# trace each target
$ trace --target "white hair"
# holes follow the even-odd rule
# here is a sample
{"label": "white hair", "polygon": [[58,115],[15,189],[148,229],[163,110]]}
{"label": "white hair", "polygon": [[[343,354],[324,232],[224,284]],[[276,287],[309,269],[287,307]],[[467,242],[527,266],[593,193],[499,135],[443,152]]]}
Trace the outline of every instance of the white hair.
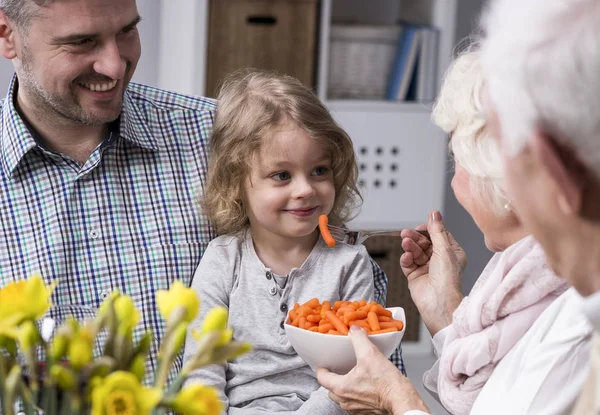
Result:
{"label": "white hair", "polygon": [[485,86],[480,63],[480,54],[475,44],[464,51],[453,61],[448,70],[433,110],[432,117],[434,123],[450,136],[449,146],[456,162],[469,173],[472,193],[478,196],[491,211],[499,215],[508,213],[504,207],[506,201],[502,178],[502,160],[500,150],[496,141],[492,138],[487,129],[483,109],[483,102],[485,94]]}
{"label": "white hair", "polygon": [[518,154],[524,147],[534,131],[539,130],[550,135],[560,143],[574,149],[578,157],[591,169],[600,176],[600,0],[495,0],[490,2],[482,21],[486,37],[482,46],[482,63],[491,102],[499,117],[503,140],[511,156]]}

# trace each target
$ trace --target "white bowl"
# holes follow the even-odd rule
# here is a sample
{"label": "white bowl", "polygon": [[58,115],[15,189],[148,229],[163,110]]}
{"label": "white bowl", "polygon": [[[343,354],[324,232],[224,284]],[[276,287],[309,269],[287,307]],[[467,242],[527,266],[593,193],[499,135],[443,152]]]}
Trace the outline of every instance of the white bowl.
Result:
{"label": "white bowl", "polygon": [[[298,328],[289,324],[289,317],[284,326],[287,336],[296,352],[306,361],[313,370],[320,366],[338,374],[347,374],[356,364],[356,358],[354,350],[348,336],[344,336],[318,333]],[[403,337],[406,327],[406,322],[404,309],[400,307],[386,308],[392,312],[393,318],[404,323],[403,331],[370,335],[369,338],[387,359],[399,345]]]}

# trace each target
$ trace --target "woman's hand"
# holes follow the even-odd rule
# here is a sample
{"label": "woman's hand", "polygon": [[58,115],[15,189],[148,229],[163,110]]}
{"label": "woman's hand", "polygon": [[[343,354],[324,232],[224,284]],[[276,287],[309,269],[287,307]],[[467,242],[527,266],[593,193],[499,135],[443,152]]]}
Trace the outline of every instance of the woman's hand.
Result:
{"label": "woman's hand", "polygon": [[332,373],[325,369],[319,367],[316,372],[319,383],[329,390],[329,397],[343,409],[352,414],[395,414],[402,415],[407,411],[416,409],[428,412],[427,408],[411,383],[369,340],[365,331],[356,326],[352,326],[349,334],[357,359],[357,365],[347,374],[343,376]]}
{"label": "woman's hand", "polygon": [[451,324],[453,313],[462,300],[460,281],[467,261],[465,252],[445,228],[440,213],[435,210],[430,216],[428,224],[416,228],[420,230],[427,229],[432,240],[412,230],[402,230],[402,247],[405,251],[400,260],[400,264],[407,279],[411,296],[431,334],[435,335],[438,331]]}

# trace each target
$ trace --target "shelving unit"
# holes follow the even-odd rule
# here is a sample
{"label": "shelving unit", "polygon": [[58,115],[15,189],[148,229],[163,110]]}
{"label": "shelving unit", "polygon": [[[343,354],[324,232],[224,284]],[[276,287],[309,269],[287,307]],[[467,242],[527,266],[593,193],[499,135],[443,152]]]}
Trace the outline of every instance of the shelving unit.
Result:
{"label": "shelving unit", "polygon": [[[426,221],[430,210],[443,208],[446,166],[446,140],[442,132],[430,123],[431,104],[370,100],[329,100],[327,94],[330,34],[332,21],[342,19],[367,24],[393,24],[400,20],[407,20],[417,24],[431,25],[439,29],[439,39],[437,77],[441,80],[451,59],[454,43],[457,0],[320,0],[316,72],[316,92],[354,141],[360,167],[364,203],[360,214],[349,225],[353,227],[372,229],[398,229],[415,226]],[[170,0],[161,0],[160,45],[158,76],[158,87],[196,95],[205,95],[207,44],[210,0],[177,0],[177,6]],[[431,345],[428,336],[420,335],[419,341],[404,343],[404,349],[407,354],[431,353]]]}

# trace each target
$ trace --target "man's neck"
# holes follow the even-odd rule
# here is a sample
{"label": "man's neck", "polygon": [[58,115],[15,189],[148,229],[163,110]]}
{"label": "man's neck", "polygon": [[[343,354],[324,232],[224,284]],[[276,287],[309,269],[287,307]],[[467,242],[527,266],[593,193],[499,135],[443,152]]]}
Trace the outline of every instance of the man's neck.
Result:
{"label": "man's neck", "polygon": [[107,124],[100,126],[88,126],[66,120],[61,123],[54,120],[50,120],[47,115],[38,113],[32,108],[28,108],[23,102],[19,96],[15,101],[15,105],[19,113],[26,121],[30,128],[34,129],[36,139],[41,146],[48,150],[65,155],[83,164],[86,162],[92,153],[108,134],[109,125]]}

